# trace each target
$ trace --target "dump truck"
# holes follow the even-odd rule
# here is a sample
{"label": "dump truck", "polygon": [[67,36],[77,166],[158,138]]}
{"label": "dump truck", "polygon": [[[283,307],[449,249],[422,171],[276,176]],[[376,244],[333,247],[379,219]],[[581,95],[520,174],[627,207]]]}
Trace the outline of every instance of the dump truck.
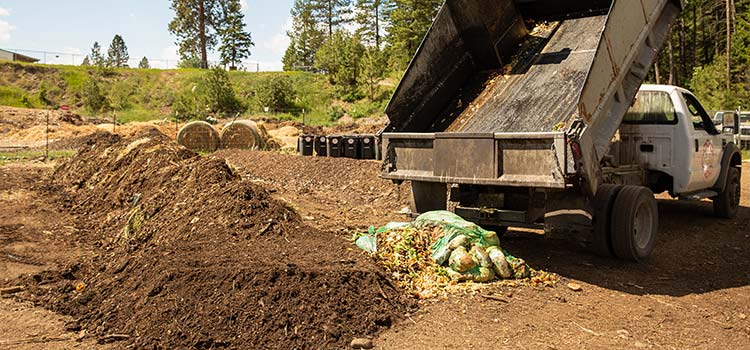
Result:
{"label": "dump truck", "polygon": [[385,109],[390,122],[381,132],[384,152],[381,177],[398,182],[411,181],[413,213],[450,208],[463,217],[503,233],[508,227],[544,227],[574,221],[591,227],[590,245],[599,254],[640,262],[652,253],[658,226],[658,211],[654,193],[667,192],[678,199],[713,199],[716,214],[725,218],[735,215],[739,201],[740,156],[731,136],[718,132],[696,98],[688,90],[666,86],[641,86],[683,5],[682,0],[447,0],[439,11]]}

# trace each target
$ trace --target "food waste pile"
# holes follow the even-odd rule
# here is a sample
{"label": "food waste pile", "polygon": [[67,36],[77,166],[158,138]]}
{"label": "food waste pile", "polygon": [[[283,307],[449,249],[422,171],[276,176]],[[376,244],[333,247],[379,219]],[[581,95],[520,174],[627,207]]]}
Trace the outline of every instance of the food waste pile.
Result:
{"label": "food waste pile", "polygon": [[462,282],[484,283],[498,281],[508,281],[553,286],[559,278],[553,274],[533,269],[521,258],[515,257],[501,247],[496,232],[485,230],[449,211],[433,211],[422,214],[413,221],[408,223],[394,222],[376,229],[372,226],[368,232],[355,237],[355,242],[358,247],[371,254],[378,263],[385,268],[400,285],[413,294],[424,299],[444,295]]}

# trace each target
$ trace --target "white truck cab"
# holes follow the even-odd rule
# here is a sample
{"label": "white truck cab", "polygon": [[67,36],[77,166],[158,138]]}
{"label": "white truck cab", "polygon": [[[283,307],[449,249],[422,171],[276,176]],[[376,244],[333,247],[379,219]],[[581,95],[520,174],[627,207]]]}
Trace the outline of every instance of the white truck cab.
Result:
{"label": "white truck cab", "polygon": [[638,164],[646,173],[643,185],[650,187],[656,193],[667,191],[674,197],[683,199],[718,198],[727,189],[726,180],[729,172],[737,172],[737,187],[730,183],[732,193],[729,211],[722,214],[717,207],[717,213],[721,216],[733,216],[739,201],[739,181],[741,161],[734,136],[740,131],[728,125],[718,130],[711,118],[694,95],[689,91],[680,87],[665,85],[642,85],[632,105],[626,114],[615,138],[609,159],[616,159],[618,164]]}

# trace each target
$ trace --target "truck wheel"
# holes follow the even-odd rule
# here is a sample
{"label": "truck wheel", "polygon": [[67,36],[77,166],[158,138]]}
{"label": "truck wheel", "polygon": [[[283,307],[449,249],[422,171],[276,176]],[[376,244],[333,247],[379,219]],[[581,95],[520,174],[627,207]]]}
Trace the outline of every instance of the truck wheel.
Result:
{"label": "truck wheel", "polygon": [[648,257],[654,248],[658,226],[658,215],[657,204],[652,192],[648,188],[640,186],[623,186],[615,200],[611,215],[611,229],[612,247],[615,255],[619,258],[638,262]]}
{"label": "truck wheel", "polygon": [[741,194],[740,179],[740,173],[738,169],[733,167],[728,170],[727,182],[723,191],[716,197],[713,200],[714,215],[718,217],[731,219],[735,217],[737,213],[740,201]]}
{"label": "truck wheel", "polygon": [[419,181],[412,181],[411,184],[412,197],[411,208],[412,213],[423,213],[436,210],[447,210],[447,187],[445,183],[438,183]]}
{"label": "truck wheel", "polygon": [[593,235],[591,243],[591,247],[595,254],[605,257],[613,257],[611,233],[611,215],[615,200],[622,187],[621,185],[603,184],[598,187],[597,192],[593,200],[594,211],[593,216]]}

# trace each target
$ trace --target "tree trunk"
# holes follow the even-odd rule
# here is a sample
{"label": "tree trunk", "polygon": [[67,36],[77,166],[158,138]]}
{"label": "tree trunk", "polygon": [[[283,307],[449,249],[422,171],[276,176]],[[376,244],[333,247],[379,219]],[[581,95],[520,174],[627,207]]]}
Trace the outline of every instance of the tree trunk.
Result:
{"label": "tree trunk", "polygon": [[685,46],[684,31],[685,33],[684,17],[681,16],[679,23],[680,29],[678,34],[679,54],[679,66],[677,72],[677,76],[676,81],[677,85],[682,85],[684,81],[686,74],[686,67]]}
{"label": "tree trunk", "polygon": [[730,87],[731,71],[730,73],[731,65],[731,15],[730,0],[726,0],[726,58],[726,91],[728,95],[730,91]]}
{"label": "tree trunk", "polygon": [[333,20],[333,6],[332,1],[334,0],[329,0],[328,3],[328,26],[329,38],[333,37],[332,36]]}
{"label": "tree trunk", "polygon": [[661,84],[661,80],[659,66],[659,57],[657,52],[657,54],[656,61],[654,67],[655,79],[656,85]]}
{"label": "tree trunk", "polygon": [[374,1],[375,13],[375,36],[376,46],[379,51],[380,48],[380,44],[379,23],[379,7],[380,5],[379,0]]}
{"label": "tree trunk", "polygon": [[706,22],[705,24],[706,18],[705,13],[703,9],[703,0],[701,0],[701,28],[702,38],[703,58],[702,65],[709,64],[709,55],[707,38],[706,31]]}
{"label": "tree trunk", "polygon": [[206,23],[206,16],[205,12],[204,1],[200,0],[199,3],[199,36],[201,55],[201,68],[205,69],[208,68],[207,53]]}
{"label": "tree trunk", "polygon": [[692,22],[693,20],[692,27],[692,34],[691,57],[691,67],[690,71],[691,73],[696,66],[696,62],[697,40],[697,13],[696,8],[697,6],[695,2],[692,2]]}
{"label": "tree trunk", "polygon": [[673,42],[672,44],[673,38],[673,33],[674,32],[670,31],[668,43],[669,65],[669,76],[668,83],[669,85],[673,85],[675,84],[674,75],[675,70],[674,69],[674,57]]}

